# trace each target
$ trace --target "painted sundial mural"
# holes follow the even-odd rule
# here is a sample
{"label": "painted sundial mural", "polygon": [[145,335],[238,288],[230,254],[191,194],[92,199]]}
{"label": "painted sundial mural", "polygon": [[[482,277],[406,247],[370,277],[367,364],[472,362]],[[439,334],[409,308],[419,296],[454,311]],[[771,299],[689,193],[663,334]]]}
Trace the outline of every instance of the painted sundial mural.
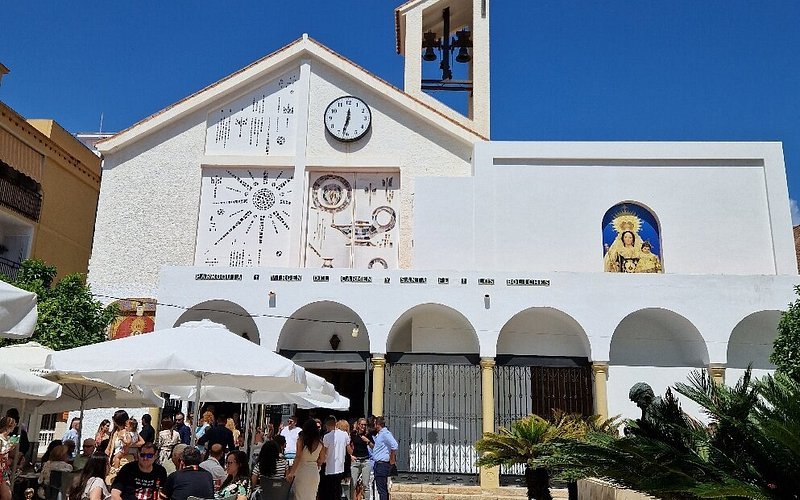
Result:
{"label": "painted sundial mural", "polygon": [[397,218],[400,188],[399,172],[370,173],[338,172],[319,173],[312,172],[309,179],[308,216],[306,238],[305,267],[325,267],[395,269],[398,265],[398,235]]}
{"label": "painted sundial mural", "polygon": [[252,168],[207,168],[203,171],[200,214],[195,257],[195,265],[240,267],[249,266],[290,266],[288,257],[293,181],[293,168],[283,168],[268,169]]}
{"label": "painted sundial mural", "polygon": [[296,154],[296,135],[297,121],[295,112],[298,98],[297,85],[299,78],[299,70],[295,70],[225,105],[212,109],[208,116],[206,143],[206,155],[238,155],[261,156],[267,155],[292,156]]}
{"label": "painted sundial mural", "polygon": [[658,223],[653,214],[642,206],[630,203],[616,205],[607,211],[602,221],[603,235],[604,271],[609,272],[636,273],[663,273],[660,235]]}

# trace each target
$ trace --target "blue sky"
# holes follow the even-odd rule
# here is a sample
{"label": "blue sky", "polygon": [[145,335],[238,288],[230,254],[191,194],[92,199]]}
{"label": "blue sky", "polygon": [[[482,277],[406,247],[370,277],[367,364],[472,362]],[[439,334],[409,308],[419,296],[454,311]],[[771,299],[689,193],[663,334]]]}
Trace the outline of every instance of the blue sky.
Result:
{"label": "blue sky", "polygon": [[[670,2],[495,0],[491,3],[492,67],[492,139],[505,140],[782,140],[792,199],[800,195],[800,2],[793,0],[748,1],[742,0],[674,0]],[[394,50],[394,8],[401,0],[184,1],[77,1],[2,2],[0,9],[3,28],[0,61],[11,69],[0,87],[0,99],[27,117],[52,117],[72,132],[97,130],[103,113],[103,131],[118,131],[298,38],[303,32],[397,86],[402,86],[402,59]]]}

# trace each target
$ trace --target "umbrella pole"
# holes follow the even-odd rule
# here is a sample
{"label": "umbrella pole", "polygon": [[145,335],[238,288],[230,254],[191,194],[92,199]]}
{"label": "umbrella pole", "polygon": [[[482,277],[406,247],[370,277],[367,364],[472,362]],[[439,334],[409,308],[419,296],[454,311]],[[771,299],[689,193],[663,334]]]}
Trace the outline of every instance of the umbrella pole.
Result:
{"label": "umbrella pole", "polygon": [[[17,472],[19,465],[19,446],[17,446],[17,449],[14,455],[13,466],[12,464],[11,484],[12,492]],[[17,424],[19,427],[19,434],[20,438],[23,429],[23,425],[22,420],[26,410],[26,402],[28,401],[23,399],[21,408],[20,416],[20,420]]]}
{"label": "umbrella pole", "polygon": [[81,449],[82,443],[82,431],[84,422],[84,418],[85,402],[87,398],[82,397],[80,403],[79,413],[80,423],[78,431],[78,441],[76,444],[76,448],[75,457],[81,452],[82,448]]}
{"label": "umbrella pole", "polygon": [[253,391],[246,391],[247,400],[246,405],[246,416],[245,437],[244,442],[245,450],[249,457],[250,447],[250,431],[252,423],[251,406],[252,397]]}
{"label": "umbrella pole", "polygon": [[191,445],[194,446],[197,444],[196,430],[199,423],[200,401],[200,394],[202,379],[202,375],[197,375],[196,378],[195,395],[194,408],[193,412],[194,416],[191,431]]}

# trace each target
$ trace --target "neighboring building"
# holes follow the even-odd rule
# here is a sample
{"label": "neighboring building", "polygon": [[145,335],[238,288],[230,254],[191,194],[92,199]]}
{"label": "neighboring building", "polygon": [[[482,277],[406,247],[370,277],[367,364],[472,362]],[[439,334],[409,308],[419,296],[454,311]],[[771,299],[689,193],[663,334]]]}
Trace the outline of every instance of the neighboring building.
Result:
{"label": "neighboring building", "polygon": [[43,119],[26,119],[0,101],[0,272],[13,275],[23,259],[37,258],[57,267],[59,277],[69,273],[86,273],[91,252],[98,195],[100,187],[100,159],[53,120]]}
{"label": "neighboring building", "polygon": [[[489,22],[487,0],[411,0],[396,10],[398,51],[406,56],[405,90],[398,90],[306,36],[97,145],[105,160],[90,278],[93,291],[141,308],[142,318],[155,307],[156,326],[164,328],[207,317],[324,375],[351,399],[353,414],[386,413],[402,448],[398,464],[403,472],[475,475],[473,442],[484,432],[531,412],[547,414],[555,407],[585,413],[637,415],[626,394],[634,381],[649,381],[658,393],[694,369],[709,369],[715,378],[734,377],[752,360],[759,371],[773,368],[767,360],[780,310],[791,300],[798,280],[782,151],[776,143],[583,143],[489,142]],[[465,90],[465,117],[425,93],[437,89]],[[454,77],[436,60],[443,31],[458,44]],[[498,481],[496,471],[482,471],[482,484],[490,486]],[[432,77],[423,63],[442,68],[442,78]]]}

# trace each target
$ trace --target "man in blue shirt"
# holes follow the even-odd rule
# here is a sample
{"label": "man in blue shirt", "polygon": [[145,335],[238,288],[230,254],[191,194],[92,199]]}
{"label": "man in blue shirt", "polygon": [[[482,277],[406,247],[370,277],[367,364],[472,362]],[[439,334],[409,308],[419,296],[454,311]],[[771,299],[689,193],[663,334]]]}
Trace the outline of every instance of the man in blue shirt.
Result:
{"label": "man in blue shirt", "polygon": [[377,433],[374,439],[374,445],[372,449],[372,458],[375,464],[374,471],[375,483],[380,500],[389,500],[388,483],[388,479],[391,470],[395,463],[398,444],[396,440],[389,430],[385,426],[385,419],[381,416],[377,416],[374,421],[374,425]]}
{"label": "man in blue shirt", "polygon": [[185,425],[184,421],[186,416],[181,412],[176,413],[174,418],[175,422],[174,430],[178,432],[180,436],[181,442],[184,444],[190,444],[191,430],[189,426]]}
{"label": "man in blue shirt", "polygon": [[[76,417],[72,419],[70,424],[70,428],[67,430],[62,438],[62,442],[73,441],[75,445],[73,450],[77,450],[78,446],[78,437],[79,431],[81,424],[81,419]],[[70,456],[70,458],[74,458],[76,452],[72,451],[74,452]]]}

